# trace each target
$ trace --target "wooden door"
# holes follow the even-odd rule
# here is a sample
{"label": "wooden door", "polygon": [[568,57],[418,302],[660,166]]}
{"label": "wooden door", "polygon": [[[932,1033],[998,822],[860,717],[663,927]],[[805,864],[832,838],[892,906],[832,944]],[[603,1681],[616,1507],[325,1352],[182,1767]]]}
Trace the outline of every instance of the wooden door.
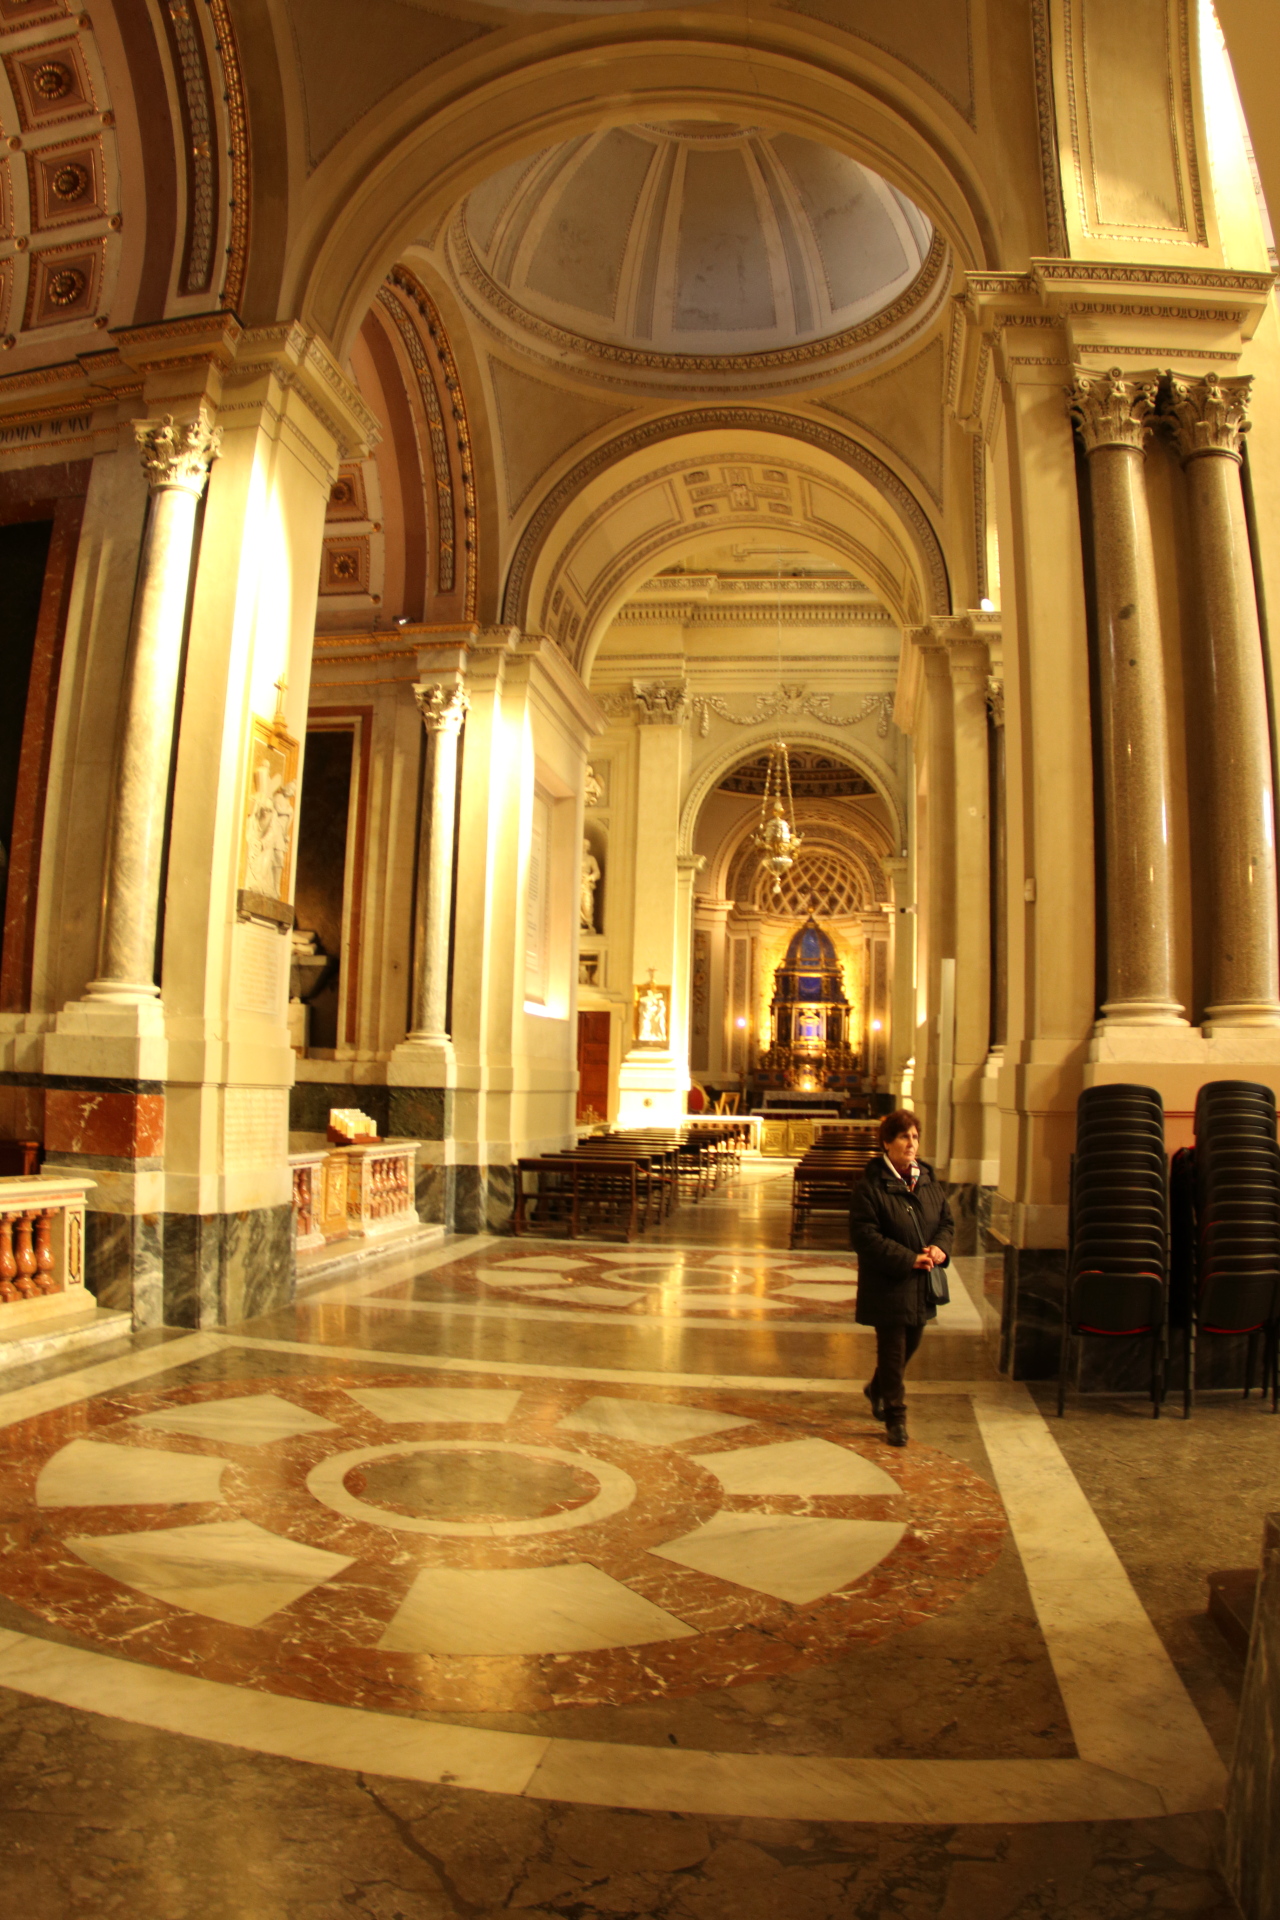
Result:
{"label": "wooden door", "polygon": [[579,1084],[577,1100],[577,1118],[580,1123],[606,1120],[608,1112],[611,1014],[607,1011],[581,1011],[578,1016],[578,1056]]}

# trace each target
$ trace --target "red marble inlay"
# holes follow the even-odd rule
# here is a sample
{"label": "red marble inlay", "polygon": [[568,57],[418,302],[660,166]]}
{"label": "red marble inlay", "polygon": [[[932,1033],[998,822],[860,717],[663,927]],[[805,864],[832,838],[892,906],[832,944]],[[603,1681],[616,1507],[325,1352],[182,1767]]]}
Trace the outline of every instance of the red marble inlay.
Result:
{"label": "red marble inlay", "polygon": [[45,1096],[45,1145],[50,1152],[100,1155],[126,1159],[155,1158],[163,1152],[165,1107],[164,1095],[106,1091],[50,1089]]}
{"label": "red marble inlay", "polygon": [[[26,1609],[95,1645],[174,1669],[280,1694],[395,1711],[504,1712],[628,1702],[699,1692],[832,1662],[854,1644],[874,1644],[954,1606],[997,1562],[1007,1531],[1002,1506],[994,1490],[969,1468],[924,1445],[892,1458],[864,1415],[787,1405],[748,1392],[603,1389],[611,1397],[713,1409],[752,1423],[677,1446],[643,1445],[559,1425],[600,1386],[479,1375],[468,1385],[525,1388],[508,1422],[385,1424],[347,1397],[342,1388],[460,1386],[457,1374],[364,1369],[114,1393],[10,1427],[0,1465],[0,1590]],[[489,1537],[433,1535],[378,1525],[330,1509],[310,1495],[306,1476],[324,1459],[361,1447],[448,1438],[550,1447],[615,1464],[634,1479],[638,1497],[625,1511],[573,1530]],[[548,1566],[585,1560],[697,1630],[694,1638],[564,1655],[471,1657],[384,1652],[377,1643],[422,1569]],[[226,1625],[147,1596],[90,1568],[65,1542],[80,1536],[127,1534],[242,1516],[280,1536],[352,1558],[351,1566],[253,1628]],[[651,1553],[725,1510],[903,1521],[908,1529],[897,1547],[862,1580],[799,1606],[665,1561]],[[229,1460],[220,1503],[34,1509],[34,1486],[44,1462],[77,1437]],[[727,1496],[714,1476],[691,1457],[815,1436],[864,1455],[889,1472],[901,1491],[891,1496]],[[160,1407],[207,1402],[270,1391],[335,1423],[333,1428],[254,1446],[132,1427],[131,1418]]]}

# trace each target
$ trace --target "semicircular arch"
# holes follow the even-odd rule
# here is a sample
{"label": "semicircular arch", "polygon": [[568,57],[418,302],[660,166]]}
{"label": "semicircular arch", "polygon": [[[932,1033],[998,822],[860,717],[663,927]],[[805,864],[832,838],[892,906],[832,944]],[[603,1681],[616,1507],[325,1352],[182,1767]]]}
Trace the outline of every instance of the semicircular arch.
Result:
{"label": "semicircular arch", "polygon": [[[694,489],[714,490],[707,464],[732,467],[743,460],[759,469],[748,490],[762,493],[765,513],[753,498],[736,517],[732,484],[721,485],[724,511],[716,510],[716,534],[738,527],[775,536],[804,527],[807,538],[871,583],[901,627],[916,625],[922,616],[951,610],[950,582],[942,545],[928,512],[906,483],[853,435],[806,416],[760,407],[698,407],[641,423],[598,444],[552,487],[528,520],[509,564],[503,599],[502,621],[553,634],[584,675],[604,629],[635,584],[659,569],[663,553],[709,531],[697,517],[712,508]],[[668,482],[683,469],[691,477],[688,490],[669,491]],[[770,489],[785,491],[789,473],[795,482],[784,505],[769,501]],[[681,443],[659,468],[649,456],[669,443]],[[636,501],[643,491],[653,498],[637,516]]]}
{"label": "semicircular arch", "polygon": [[[814,746],[865,776],[887,809],[896,847],[906,846],[905,811],[895,772],[889,761],[861,742],[838,739],[814,725],[793,725],[788,721],[786,733],[788,747]],[[678,856],[694,856],[698,821],[707,799],[731,771],[777,739],[777,722],[742,731],[741,735],[711,754],[694,771],[681,811],[678,838]]]}

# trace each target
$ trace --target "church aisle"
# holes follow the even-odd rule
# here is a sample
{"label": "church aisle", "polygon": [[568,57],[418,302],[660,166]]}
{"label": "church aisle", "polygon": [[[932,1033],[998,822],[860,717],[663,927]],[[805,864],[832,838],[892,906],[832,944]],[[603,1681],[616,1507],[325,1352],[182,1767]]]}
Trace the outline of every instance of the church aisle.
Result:
{"label": "church aisle", "polygon": [[31,1369],[0,1401],[0,1668],[7,1879],[34,1920],[80,1912],[243,1920],[655,1914],[663,1920],[878,1920],[882,1916],[1231,1914],[1213,1863],[1224,1746],[1231,1734],[1232,1656],[1190,1633],[1179,1609],[1198,1562],[1186,1513],[1180,1579],[1152,1573],[1122,1463],[1160,1500],[1164,1550],[1180,1525],[1167,1468],[1190,1457],[1212,1485],[1228,1426],[1253,1467],[1211,1546],[1247,1556],[1266,1491],[1267,1417],[1209,1404],[1195,1429],[1136,1420],[1128,1403],[1093,1406],[1062,1428],[994,1370],[983,1259],[956,1262],[955,1306],[925,1340],[911,1394],[911,1448],[892,1453],[861,1397],[871,1339],[851,1322],[857,1268],[838,1245],[787,1250],[775,1198],[784,1170],[755,1171],[722,1198],[679,1211],[661,1245],[475,1237],[332,1284],[280,1314],[227,1331],[142,1340],[81,1368]]}

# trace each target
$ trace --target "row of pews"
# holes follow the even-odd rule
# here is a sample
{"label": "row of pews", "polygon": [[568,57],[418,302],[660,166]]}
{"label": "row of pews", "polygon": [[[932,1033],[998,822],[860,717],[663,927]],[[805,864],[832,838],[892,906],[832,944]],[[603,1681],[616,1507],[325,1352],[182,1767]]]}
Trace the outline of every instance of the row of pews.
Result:
{"label": "row of pews", "polygon": [[558,1237],[620,1235],[628,1242],[652,1225],[660,1224],[681,1200],[698,1201],[736,1170],[750,1141],[750,1127],[728,1119],[723,1126],[648,1131],[634,1130],[592,1136],[569,1150],[517,1160],[513,1229],[516,1235],[541,1232]]}
{"label": "row of pews", "polygon": [[812,1148],[803,1155],[794,1171],[789,1245],[793,1248],[800,1244],[815,1213],[840,1213],[847,1221],[853,1190],[878,1148],[878,1127],[874,1121],[865,1126],[845,1127],[838,1130],[819,1130]]}

